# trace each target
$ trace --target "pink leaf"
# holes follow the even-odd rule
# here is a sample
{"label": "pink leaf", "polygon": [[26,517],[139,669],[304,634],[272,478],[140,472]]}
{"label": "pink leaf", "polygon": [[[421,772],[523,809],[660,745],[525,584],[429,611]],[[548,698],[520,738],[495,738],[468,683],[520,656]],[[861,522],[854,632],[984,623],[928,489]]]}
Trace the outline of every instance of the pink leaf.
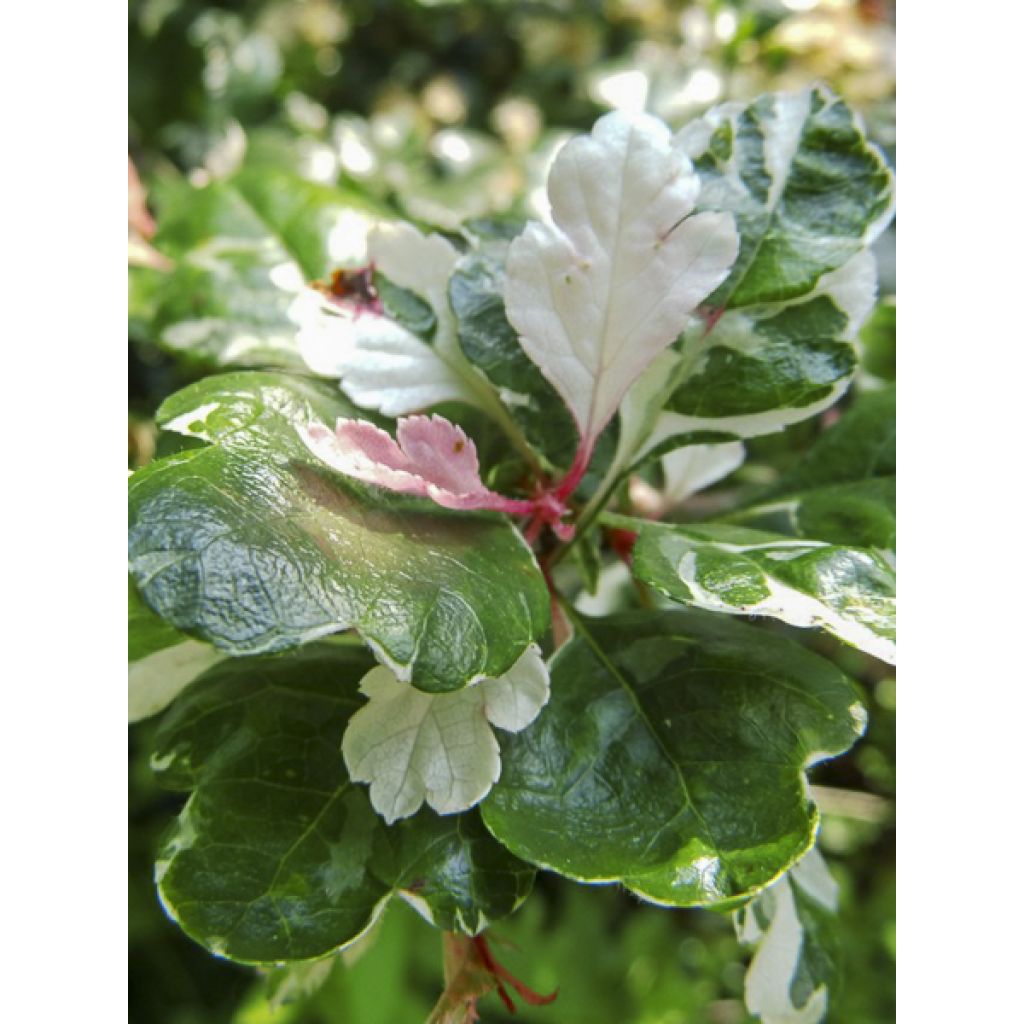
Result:
{"label": "pink leaf", "polygon": [[366,421],[339,419],[333,433],[324,425],[315,423],[299,431],[306,445],[318,458],[343,474],[396,492],[427,497],[443,507],[454,509],[485,509],[517,515],[528,515],[533,509],[533,502],[510,499],[486,488],[481,481],[475,444],[458,426],[437,415],[428,417],[419,415],[398,419],[397,441],[381,429]]}

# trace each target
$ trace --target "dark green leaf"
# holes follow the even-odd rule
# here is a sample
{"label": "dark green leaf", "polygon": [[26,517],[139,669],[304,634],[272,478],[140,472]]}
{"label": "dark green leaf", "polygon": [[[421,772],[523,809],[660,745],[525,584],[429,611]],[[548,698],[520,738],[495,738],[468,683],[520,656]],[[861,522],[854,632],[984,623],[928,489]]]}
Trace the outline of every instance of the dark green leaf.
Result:
{"label": "dark green leaf", "polygon": [[847,750],[864,728],[864,710],[850,681],[835,666],[784,638],[714,614],[666,611],[621,614],[602,620],[575,619],[576,635],[551,662],[551,702],[533,725],[516,736],[502,737],[502,776],[481,808],[489,830],[518,856],[586,882],[619,881],[645,898],[677,906],[725,903],[768,885],[812,844],[818,815],[808,796],[804,771],[809,764]]}

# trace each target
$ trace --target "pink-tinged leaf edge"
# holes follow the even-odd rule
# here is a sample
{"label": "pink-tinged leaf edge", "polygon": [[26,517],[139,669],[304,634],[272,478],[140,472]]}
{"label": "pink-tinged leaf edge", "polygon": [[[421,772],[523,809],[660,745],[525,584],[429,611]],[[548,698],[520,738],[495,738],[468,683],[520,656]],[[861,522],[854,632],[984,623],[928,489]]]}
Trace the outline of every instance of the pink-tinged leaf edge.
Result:
{"label": "pink-tinged leaf edge", "polygon": [[398,419],[396,438],[366,420],[338,419],[334,431],[319,422],[298,429],[304,443],[318,459],[347,476],[396,492],[429,498],[442,507],[458,510],[487,510],[522,516],[534,513],[534,502],[509,498],[488,489],[480,478],[478,457],[474,443],[460,427],[436,414],[432,416],[418,415]]}

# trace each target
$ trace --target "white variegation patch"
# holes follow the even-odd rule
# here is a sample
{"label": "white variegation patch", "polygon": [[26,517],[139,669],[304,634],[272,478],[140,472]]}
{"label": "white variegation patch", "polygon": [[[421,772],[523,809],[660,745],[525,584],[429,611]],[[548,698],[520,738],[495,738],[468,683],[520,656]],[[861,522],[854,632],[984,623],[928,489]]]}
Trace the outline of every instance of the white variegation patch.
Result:
{"label": "white variegation patch", "polygon": [[654,117],[616,113],[600,118],[590,135],[572,140],[559,152],[547,181],[554,223],[531,222],[509,248],[505,296],[508,318],[520,335],[523,348],[560,394],[576,420],[585,450],[590,447],[628,390],[654,360],[678,336],[698,304],[726,278],[738,251],[738,237],[731,214],[693,212],[701,184],[688,159],[671,145],[670,131]]}
{"label": "white variegation patch", "polygon": [[380,223],[366,234],[365,255],[383,275],[399,287],[413,292],[430,304],[436,319],[435,336],[429,344],[387,316],[334,303],[314,289],[305,289],[290,306],[289,316],[298,326],[297,342],[302,358],[313,372],[338,379],[345,394],[358,405],[393,417],[416,412],[447,401],[462,401],[487,409],[486,384],[475,373],[458,348],[456,323],[447,298],[447,282],[460,253],[438,234],[424,235],[411,225],[402,223]]}
{"label": "white variegation patch", "polygon": [[[814,901],[827,911],[834,913],[838,910],[838,888],[818,850],[812,848],[800,862],[757,898],[756,905],[748,905],[734,916],[738,937],[742,943],[759,945],[745,979],[745,999],[748,1010],[767,1024],[817,1024],[824,1019],[828,1000],[827,986],[823,983],[816,987],[806,1002],[799,1006],[795,1005],[791,993],[792,984],[804,953],[805,934],[797,910],[797,895]],[[769,919],[765,928],[758,920],[759,914]]]}
{"label": "white variegation patch", "polygon": [[500,775],[500,754],[492,725],[515,733],[531,723],[549,698],[548,672],[537,645],[531,645],[509,672],[496,679],[485,679],[453,693],[428,694],[399,681],[388,667],[378,665],[365,676],[359,687],[370,701],[352,716],[343,738],[342,751],[351,779],[370,784],[370,802],[389,824],[415,813],[424,802],[441,814],[459,813],[475,805],[487,794]]}
{"label": "white variegation patch", "polygon": [[[844,549],[844,574],[834,584],[835,590],[824,588],[820,594],[807,593],[783,582],[761,566],[757,567],[758,581],[769,593],[757,602],[737,604],[724,599],[711,585],[722,586],[722,570],[718,565],[708,579],[700,571],[700,549],[705,542],[696,541],[694,549],[686,552],[679,560],[677,572],[692,594],[693,603],[707,610],[731,614],[771,616],[798,628],[822,627],[853,646],[891,664],[896,660],[895,642],[890,638],[895,618],[895,598],[890,594],[872,593],[869,600],[848,579],[863,571],[865,578],[879,574],[879,564],[868,552],[852,549]],[[753,545],[735,545],[717,541],[708,546],[719,552],[740,555],[760,555],[770,560],[779,561],[800,557],[815,549],[826,551],[831,545],[809,540],[792,540]],[[746,567],[753,568],[755,563],[743,562]]]}
{"label": "white variegation patch", "polygon": [[128,720],[130,724],[154,715],[163,710],[189,685],[202,673],[224,658],[223,654],[210,645],[185,638],[181,643],[162,649],[128,664]]}

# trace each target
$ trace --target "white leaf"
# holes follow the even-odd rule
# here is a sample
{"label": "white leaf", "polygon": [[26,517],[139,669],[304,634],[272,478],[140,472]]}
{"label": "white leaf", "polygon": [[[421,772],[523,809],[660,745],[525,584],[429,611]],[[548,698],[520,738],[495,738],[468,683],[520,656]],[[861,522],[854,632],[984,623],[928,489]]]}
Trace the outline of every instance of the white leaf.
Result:
{"label": "white leaf", "polygon": [[[662,457],[665,484],[662,492],[667,502],[672,505],[681,503],[687,498],[726,477],[741,465],[745,456],[744,445],[739,442],[727,442],[720,444],[696,445],[679,448]],[[659,422],[655,429],[655,437],[663,429],[667,430],[666,438],[677,432],[671,424]],[[666,419],[675,414],[664,414]]]}
{"label": "white leaf", "polygon": [[560,394],[576,419],[585,448],[589,448],[615,411],[625,393],[658,354],[679,336],[697,305],[725,279],[738,253],[738,238],[731,214],[693,212],[701,184],[687,157],[672,147],[669,130],[655,118],[616,113],[600,118],[590,136],[574,139],[561,150],[551,170],[548,186],[554,224],[532,223],[510,246],[505,297],[509,320],[520,334],[523,348]]}
{"label": "white leaf", "polygon": [[297,339],[301,357],[315,373],[340,379],[342,391],[358,405],[395,417],[453,400],[481,406],[480,385],[458,347],[456,325],[447,297],[447,282],[459,254],[445,239],[435,234],[424,236],[411,224],[383,223],[370,230],[366,244],[367,257],[382,274],[398,286],[414,292],[430,304],[437,320],[433,344],[429,344],[384,314],[343,302],[334,302],[314,289],[307,289],[293,302],[288,315],[299,327]]}
{"label": "white leaf", "polygon": [[226,656],[209,644],[185,638],[181,643],[162,649],[129,664],[128,673],[128,720],[130,724],[151,716],[163,710],[189,685],[203,672]]}
{"label": "white leaf", "polygon": [[370,802],[388,823],[415,813],[425,800],[439,814],[459,813],[477,804],[501,775],[499,749],[491,724],[515,733],[532,722],[549,697],[548,671],[536,645],[531,645],[509,672],[496,679],[486,679],[453,693],[428,694],[399,681],[388,667],[378,666],[365,675],[360,688],[370,701],[352,716],[343,738],[342,751],[349,774],[354,781],[370,783]]}

